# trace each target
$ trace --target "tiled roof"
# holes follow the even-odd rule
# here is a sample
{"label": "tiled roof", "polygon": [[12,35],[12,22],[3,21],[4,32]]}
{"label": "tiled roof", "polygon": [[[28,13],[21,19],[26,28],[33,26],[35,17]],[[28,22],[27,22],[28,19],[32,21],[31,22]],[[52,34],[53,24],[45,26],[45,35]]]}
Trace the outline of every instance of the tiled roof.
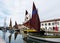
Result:
{"label": "tiled roof", "polygon": [[53,19],[49,20],[41,21],[41,23],[46,22],[51,22],[56,21],[60,21],[60,17],[59,19]]}

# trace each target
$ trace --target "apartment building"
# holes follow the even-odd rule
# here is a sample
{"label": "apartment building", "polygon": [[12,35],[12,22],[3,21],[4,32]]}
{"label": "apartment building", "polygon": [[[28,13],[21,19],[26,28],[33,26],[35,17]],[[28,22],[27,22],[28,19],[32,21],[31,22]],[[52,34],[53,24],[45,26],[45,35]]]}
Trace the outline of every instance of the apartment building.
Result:
{"label": "apartment building", "polygon": [[53,20],[49,20],[41,21],[41,28],[44,28],[48,30],[53,30],[55,28],[52,28],[57,26],[58,30],[60,30],[60,19],[51,19]]}

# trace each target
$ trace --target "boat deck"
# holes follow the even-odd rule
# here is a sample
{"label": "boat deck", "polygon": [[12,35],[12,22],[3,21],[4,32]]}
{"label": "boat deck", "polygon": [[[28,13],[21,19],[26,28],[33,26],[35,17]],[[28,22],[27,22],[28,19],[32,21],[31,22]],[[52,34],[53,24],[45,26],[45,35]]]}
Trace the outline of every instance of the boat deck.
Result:
{"label": "boat deck", "polygon": [[60,38],[43,38],[32,36],[29,35],[29,37],[37,40],[41,40],[49,42],[56,42],[60,43]]}

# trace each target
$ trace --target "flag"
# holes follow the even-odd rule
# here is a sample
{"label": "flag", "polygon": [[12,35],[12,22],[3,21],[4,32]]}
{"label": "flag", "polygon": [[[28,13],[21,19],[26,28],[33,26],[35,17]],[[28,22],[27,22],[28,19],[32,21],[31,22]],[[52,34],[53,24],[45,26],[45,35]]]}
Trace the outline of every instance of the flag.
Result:
{"label": "flag", "polygon": [[31,24],[31,28],[36,29],[34,30],[40,31],[40,20],[38,14],[38,12],[35,6],[34,2],[33,1],[33,6],[32,13],[32,17],[30,22]]}

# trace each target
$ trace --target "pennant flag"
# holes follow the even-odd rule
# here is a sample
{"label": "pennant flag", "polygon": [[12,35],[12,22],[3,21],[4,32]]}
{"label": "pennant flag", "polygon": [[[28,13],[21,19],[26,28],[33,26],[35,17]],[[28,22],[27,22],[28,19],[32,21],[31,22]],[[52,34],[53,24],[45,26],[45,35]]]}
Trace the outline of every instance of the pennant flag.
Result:
{"label": "pennant flag", "polygon": [[9,26],[11,30],[12,28],[12,22],[10,18],[10,25]]}
{"label": "pennant flag", "polygon": [[34,1],[33,4],[33,8],[32,13],[31,24],[31,28],[36,29],[34,30],[40,31],[40,20],[38,14],[38,12],[35,6]]}
{"label": "pennant flag", "polygon": [[18,28],[18,26],[16,20],[15,22],[15,26],[14,26],[17,30]]}

